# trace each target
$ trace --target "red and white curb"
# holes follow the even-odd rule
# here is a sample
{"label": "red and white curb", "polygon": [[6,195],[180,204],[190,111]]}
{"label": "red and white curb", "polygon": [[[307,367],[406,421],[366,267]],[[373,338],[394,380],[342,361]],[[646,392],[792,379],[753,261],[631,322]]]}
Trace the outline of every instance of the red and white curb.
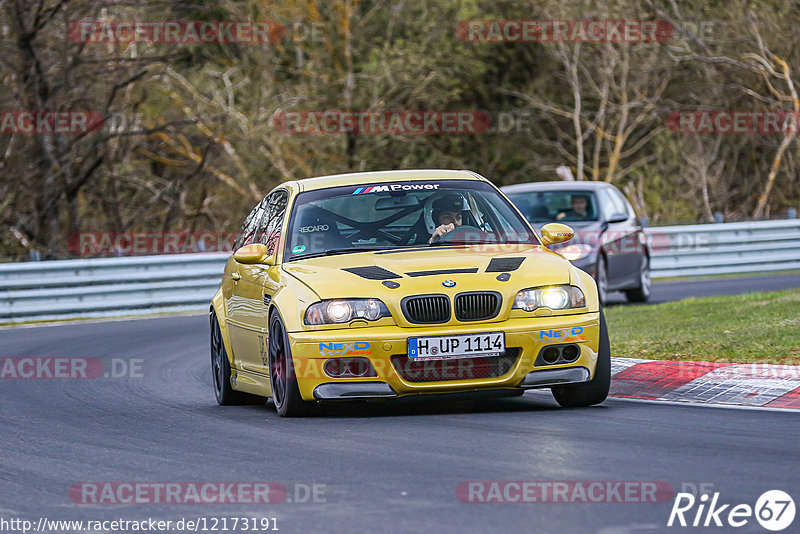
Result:
{"label": "red and white curb", "polygon": [[706,404],[715,404],[759,407],[800,409],[800,366],[750,363],[744,364],[709,362],[648,360],[624,358],[612,358],[612,380],[610,396],[615,397]]}

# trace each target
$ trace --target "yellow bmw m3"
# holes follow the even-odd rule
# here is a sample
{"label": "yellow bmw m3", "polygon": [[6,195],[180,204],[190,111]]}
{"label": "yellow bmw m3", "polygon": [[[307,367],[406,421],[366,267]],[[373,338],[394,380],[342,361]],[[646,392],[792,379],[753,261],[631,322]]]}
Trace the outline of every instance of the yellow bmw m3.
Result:
{"label": "yellow bmw m3", "polygon": [[568,407],[588,406],[604,401],[610,386],[610,350],[606,326],[593,278],[545,246],[568,241],[574,234],[568,226],[553,223],[544,227],[538,237],[522,215],[491,182],[471,171],[405,170],[346,174],[285,182],[268,194],[246,218],[210,308],[211,358],[216,398],[220,406],[272,400],[280,416],[301,416],[316,403],[404,398],[412,396],[520,395],[528,388],[550,388],[558,404]]}

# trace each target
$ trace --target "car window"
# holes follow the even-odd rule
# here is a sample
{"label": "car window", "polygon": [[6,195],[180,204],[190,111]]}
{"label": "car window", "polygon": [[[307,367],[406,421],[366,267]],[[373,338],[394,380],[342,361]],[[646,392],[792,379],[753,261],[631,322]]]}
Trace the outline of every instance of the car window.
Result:
{"label": "car window", "polygon": [[607,219],[616,214],[623,214],[627,215],[628,211],[624,203],[622,198],[614,194],[616,191],[609,188],[603,188],[600,192],[601,204],[604,216]]}
{"label": "car window", "polygon": [[591,221],[598,220],[598,204],[594,192],[583,190],[562,190],[558,191],[533,191],[507,194],[511,200],[523,214],[529,222],[534,223]]}
{"label": "car window", "polygon": [[334,251],[430,245],[433,231],[449,217],[458,217],[456,228],[446,236],[445,243],[539,243],[533,231],[491,184],[474,180],[444,180],[439,182],[419,181],[391,184],[343,186],[301,193],[295,201],[287,234],[285,257],[288,261],[306,256]]}
{"label": "car window", "polygon": [[628,214],[630,218],[630,216],[635,216],[635,212],[630,204],[623,194],[617,189],[612,189],[612,196],[616,198],[619,205],[621,205],[623,209],[619,212]]}
{"label": "car window", "polygon": [[265,244],[270,255],[275,252],[282,228],[285,213],[288,199],[288,192],[285,190],[278,190],[268,195],[264,200],[264,213],[259,222],[254,242]]}
{"label": "car window", "polygon": [[266,196],[250,213],[245,220],[239,232],[236,237],[234,244],[234,249],[237,250],[241,247],[252,243],[261,218],[264,213],[264,208],[266,201]]}

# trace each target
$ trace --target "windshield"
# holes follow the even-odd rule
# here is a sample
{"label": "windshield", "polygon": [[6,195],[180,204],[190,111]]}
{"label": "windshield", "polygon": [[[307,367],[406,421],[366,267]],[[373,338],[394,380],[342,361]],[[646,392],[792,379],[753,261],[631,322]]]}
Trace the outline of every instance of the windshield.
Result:
{"label": "windshield", "polygon": [[530,223],[598,221],[598,211],[596,197],[593,191],[579,190],[565,190],[561,191],[532,191],[507,194]]}
{"label": "windshield", "polygon": [[491,184],[475,180],[421,181],[344,186],[311,191],[299,194],[293,207],[284,256],[288,261],[318,255],[405,247],[472,244],[477,243],[523,243],[540,244],[535,235],[513,208]]}

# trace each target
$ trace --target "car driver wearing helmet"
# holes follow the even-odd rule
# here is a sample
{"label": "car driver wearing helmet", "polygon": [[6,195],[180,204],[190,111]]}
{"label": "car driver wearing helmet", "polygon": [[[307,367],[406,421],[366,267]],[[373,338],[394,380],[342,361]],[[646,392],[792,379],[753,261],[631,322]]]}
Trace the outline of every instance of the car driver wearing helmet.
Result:
{"label": "car driver wearing helmet", "polygon": [[462,195],[455,193],[445,195],[433,202],[432,209],[432,219],[437,226],[430,238],[428,242],[432,243],[434,239],[439,238],[452,231],[457,227],[463,224],[464,201]]}

